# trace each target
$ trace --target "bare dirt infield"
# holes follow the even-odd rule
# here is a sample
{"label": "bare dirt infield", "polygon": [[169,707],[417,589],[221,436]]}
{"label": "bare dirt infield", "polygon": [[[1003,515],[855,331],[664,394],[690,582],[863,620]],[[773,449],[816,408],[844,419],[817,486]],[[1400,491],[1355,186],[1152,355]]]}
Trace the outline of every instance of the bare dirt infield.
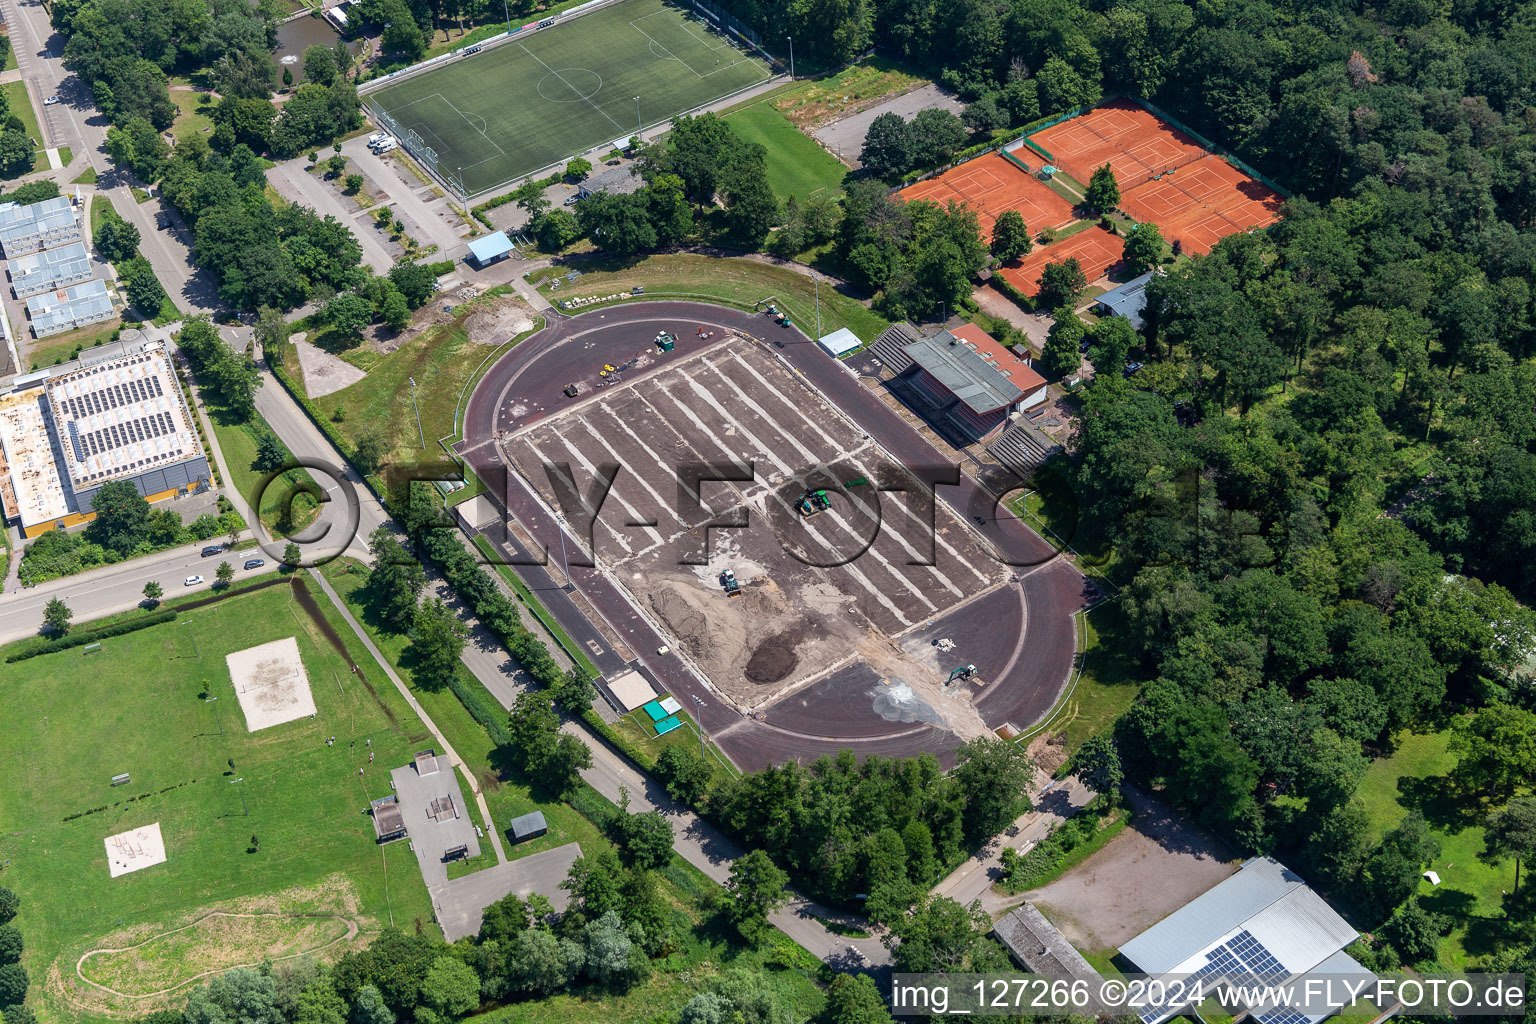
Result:
{"label": "bare dirt infield", "polygon": [[1006,210],[1018,210],[1030,232],[1066,226],[1075,219],[1072,204],[1033,176],[997,153],[989,153],[950,169],[938,177],[919,182],[901,191],[900,196],[905,201],[926,200],[942,205],[955,200],[977,211],[983,241],[990,241],[994,222]]}
{"label": "bare dirt infield", "polygon": [[1046,263],[1061,263],[1070,257],[1078,260],[1090,284],[1118,270],[1123,262],[1124,240],[1100,226],[1095,225],[1068,238],[1043,247],[1038,247],[1021,259],[1007,263],[998,272],[1013,286],[1033,299],[1041,290],[1039,280]]}
{"label": "bare dirt infield", "polygon": [[1043,887],[1025,895],[1078,947],[1091,952],[1110,952],[1233,873],[1240,867],[1233,851],[1154,800],[1127,789],[1136,814],[1130,826],[1089,859]]}
{"label": "bare dirt infield", "polygon": [[[875,699],[892,688],[908,685],[946,727],[964,739],[987,730],[967,695],[940,692],[933,667],[911,656],[892,639],[1002,584],[1008,573],[943,503],[924,508],[915,479],[881,452],[861,429],[838,413],[758,346],[741,339],[730,339],[525,428],[507,441],[504,450],[530,484],[586,537],[598,562],[665,631],[720,691],[743,710],[767,706],[804,684],[861,661],[869,668],[860,678],[862,716],[873,717]],[[747,478],[701,484],[702,509],[680,507],[678,465],[708,461]],[[575,495],[590,495],[598,467],[605,464],[621,467],[597,517]],[[804,520],[793,509],[801,492],[824,487],[833,503],[828,511]],[[729,567],[742,585],[741,597],[727,598],[718,575]],[[704,524],[734,519],[744,525],[727,529]]]}
{"label": "bare dirt infield", "polygon": [[316,709],[296,639],[288,637],[226,655],[226,662],[249,731],[253,732],[313,715]]}

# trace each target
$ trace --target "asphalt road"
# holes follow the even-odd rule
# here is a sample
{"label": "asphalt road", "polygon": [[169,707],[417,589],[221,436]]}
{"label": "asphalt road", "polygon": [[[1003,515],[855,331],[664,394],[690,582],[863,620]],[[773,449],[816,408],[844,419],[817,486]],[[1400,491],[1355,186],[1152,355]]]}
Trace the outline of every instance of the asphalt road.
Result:
{"label": "asphalt road", "polygon": [[[559,394],[567,382],[593,382],[603,362],[623,360],[665,328],[678,335],[677,355],[684,356],[719,340],[698,338],[698,327],[728,330],[765,340],[790,368],[858,422],[894,458],[909,466],[954,467],[896,412],[861,385],[849,369],[826,354],[797,329],[778,328],[764,317],[713,306],[676,302],[637,302],[571,317],[549,310],[546,330],[519,345],[488,371],[467,404],[460,453],[490,486],[516,521],[559,556],[563,532],[566,552],[579,551],[575,536],[509,467],[496,442],[503,435],[546,416],[566,400]],[[1004,509],[972,478],[961,473],[957,486],[941,486],[938,493],[1018,572],[1026,606],[1027,656],[1018,651],[978,702],[992,725],[1007,721],[1024,728],[1048,710],[1069,678],[1077,639],[1072,615],[1092,596],[1079,573],[1056,554],[1055,548]],[[787,758],[811,759],[843,748],[905,756],[927,750],[946,756],[958,741],[946,733],[920,732],[895,722],[885,738],[838,735],[835,722],[827,722],[822,736],[790,730],[740,715],[715,695],[698,673],[675,653],[658,653],[669,642],[659,628],[641,613],[604,569],[570,563],[570,579],[647,670],[690,709],[725,752],[743,768],[753,769]],[[549,572],[540,566],[521,564],[516,570],[579,644],[606,643]],[[532,559],[512,541],[504,543],[523,563]],[[621,664],[615,655],[598,666],[607,674]],[[986,622],[975,618],[970,627],[986,632]]]}
{"label": "asphalt road", "polygon": [[[247,559],[264,557],[259,550],[227,551],[216,557],[202,557],[202,547],[222,543],[220,538],[167,550],[156,554],[28,588],[0,599],[0,644],[35,634],[41,629],[44,605],[56,596],[64,599],[77,622],[129,610],[143,601],[143,587],[152,580],[160,582],[165,598],[211,589],[218,564],[226,559],[236,568],[236,581],[277,570],[272,558],[260,569],[244,571],[241,567]],[[203,583],[184,587],[184,580],[198,574],[205,578]]]}

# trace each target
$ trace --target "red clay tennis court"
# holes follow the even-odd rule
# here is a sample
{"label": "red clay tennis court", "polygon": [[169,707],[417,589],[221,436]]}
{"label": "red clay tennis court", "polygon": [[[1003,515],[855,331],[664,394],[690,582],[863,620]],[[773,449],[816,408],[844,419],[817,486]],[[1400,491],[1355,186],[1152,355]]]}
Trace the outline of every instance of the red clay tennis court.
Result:
{"label": "red clay tennis court", "polygon": [[953,200],[970,207],[977,212],[983,241],[990,242],[993,222],[1007,209],[1018,210],[1031,233],[1047,227],[1063,227],[1075,219],[1071,203],[1017,165],[994,152],[957,166],[937,177],[914,184],[898,193],[903,201],[927,200],[942,205]]}
{"label": "red clay tennis court", "polygon": [[1186,253],[1207,254],[1223,236],[1274,224],[1283,198],[1216,155],[1208,157],[1124,192],[1119,206],[1135,220],[1155,223],[1168,241],[1178,240]]}
{"label": "red clay tennis court", "polygon": [[1113,100],[1076,117],[1038,132],[1028,138],[1050,154],[1055,165],[1086,185],[1095,169],[1109,163],[1123,193],[1158,174],[1198,160],[1206,154],[1206,150],[1192,139],[1140,106],[1128,100]]}
{"label": "red clay tennis court", "polygon": [[1040,291],[1038,280],[1046,263],[1060,263],[1073,256],[1078,260],[1090,285],[1123,261],[1123,239],[1096,225],[1070,237],[1045,247],[1038,247],[1020,260],[1006,264],[998,271],[1009,283],[1029,297],[1034,298]]}

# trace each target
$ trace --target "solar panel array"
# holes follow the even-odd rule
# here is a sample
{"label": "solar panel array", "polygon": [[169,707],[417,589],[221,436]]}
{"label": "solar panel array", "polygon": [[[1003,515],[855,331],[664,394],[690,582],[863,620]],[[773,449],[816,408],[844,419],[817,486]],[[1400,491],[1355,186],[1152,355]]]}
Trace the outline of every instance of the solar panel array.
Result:
{"label": "solar panel array", "polygon": [[1277,1009],[1258,1014],[1257,1017],[1261,1024],[1311,1024],[1312,1017],[1288,1007],[1283,1007]]}
{"label": "solar panel array", "polygon": [[[1204,990],[1221,980],[1241,984],[1270,984],[1285,979],[1290,973],[1266,947],[1249,931],[1244,929],[1206,953],[1207,963],[1189,976],[1184,986],[1183,993],[1192,992],[1198,984]],[[1146,1006],[1138,1014],[1145,1024],[1153,1024],[1181,1008],[1170,1000]],[[1265,1024],[1307,1024],[1307,1019],[1302,1015],[1298,1020],[1288,1019],[1269,1021],[1261,1017]]]}

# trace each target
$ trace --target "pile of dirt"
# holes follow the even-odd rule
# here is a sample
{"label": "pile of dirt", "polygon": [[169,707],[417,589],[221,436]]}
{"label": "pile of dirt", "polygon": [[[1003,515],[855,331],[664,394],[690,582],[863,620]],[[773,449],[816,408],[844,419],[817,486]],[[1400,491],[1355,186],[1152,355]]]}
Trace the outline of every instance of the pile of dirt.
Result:
{"label": "pile of dirt", "polygon": [[1052,775],[1068,760],[1065,731],[1059,731],[1054,733],[1037,737],[1028,745],[1027,752],[1041,770]]}
{"label": "pile of dirt", "polygon": [[668,582],[654,589],[648,596],[652,607],[676,638],[685,652],[695,659],[708,660],[718,651],[725,640],[717,623],[711,621],[711,617],[689,597],[697,597],[689,593],[683,586]]}
{"label": "pile of dirt", "polygon": [[795,669],[799,662],[798,646],[808,633],[803,623],[797,623],[792,627],[766,638],[754,649],[743,670],[743,674],[749,682],[761,684],[776,683],[788,677]]}
{"label": "pile of dirt", "polygon": [[534,314],[530,308],[518,298],[507,295],[499,295],[486,302],[477,303],[477,308],[466,319],[464,324],[468,339],[472,343],[491,346],[500,345],[533,328],[535,324]]}

